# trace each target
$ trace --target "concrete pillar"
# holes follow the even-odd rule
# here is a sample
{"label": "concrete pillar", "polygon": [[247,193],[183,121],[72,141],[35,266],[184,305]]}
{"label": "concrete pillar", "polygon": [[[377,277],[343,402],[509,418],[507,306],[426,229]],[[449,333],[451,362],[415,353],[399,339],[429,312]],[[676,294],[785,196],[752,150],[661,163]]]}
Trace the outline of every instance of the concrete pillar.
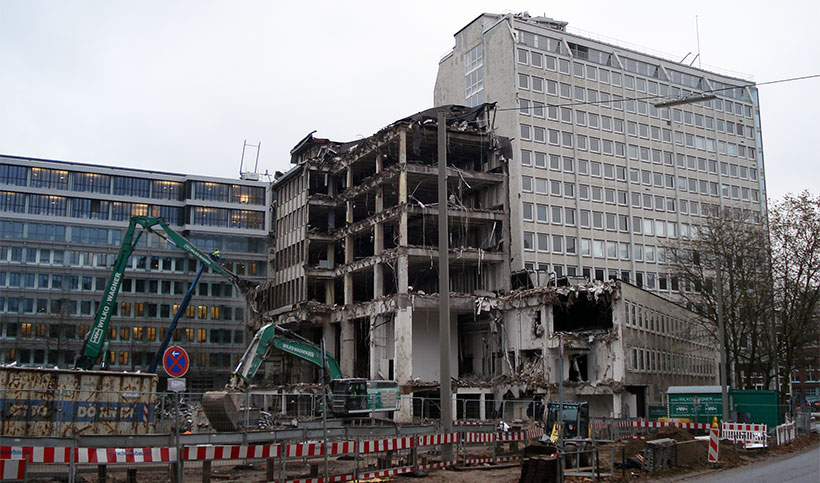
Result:
{"label": "concrete pillar", "polygon": [[486,416],[486,394],[483,392],[480,393],[479,402],[479,419],[483,421],[487,419]]}
{"label": "concrete pillar", "polygon": [[[406,205],[408,201],[407,164],[406,129],[402,128],[399,137],[399,164],[400,168],[399,179],[399,194],[398,201],[400,205]],[[408,246],[408,233],[407,226],[408,216],[405,208],[401,213],[399,223],[399,246]]]}
{"label": "concrete pillar", "polygon": [[341,332],[341,347],[339,353],[340,356],[339,361],[344,377],[352,377],[354,373],[354,366],[356,358],[355,349],[355,331],[353,321],[344,320],[340,322]]}

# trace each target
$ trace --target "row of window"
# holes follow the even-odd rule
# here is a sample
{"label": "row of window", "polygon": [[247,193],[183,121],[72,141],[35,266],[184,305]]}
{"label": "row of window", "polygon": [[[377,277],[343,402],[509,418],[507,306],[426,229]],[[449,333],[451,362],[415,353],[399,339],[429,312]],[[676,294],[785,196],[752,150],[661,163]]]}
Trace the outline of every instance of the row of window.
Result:
{"label": "row of window", "polygon": [[[672,142],[672,130],[656,126],[584,111],[578,110],[574,112],[576,126],[587,126],[592,129],[623,134],[661,142]],[[674,118],[676,122],[705,129],[711,133],[717,125],[717,132],[733,135],[741,138],[754,139],[754,131],[753,126],[720,119],[715,122],[712,118],[686,111],[674,110]],[[519,111],[523,115],[563,122],[569,124],[573,124],[573,110],[568,107],[562,107],[555,105],[545,105],[541,102],[520,98],[519,103]],[[653,117],[668,121],[668,112],[661,111],[658,116],[654,115],[654,107],[638,100],[637,105],[637,112],[644,115],[648,113]],[[632,101],[625,101],[627,112],[635,112],[632,108]],[[713,146],[715,139],[707,138]]]}
{"label": "row of window", "polygon": [[[659,164],[662,155],[650,156],[651,150],[661,154],[660,150],[654,150],[648,146],[642,146],[581,134],[574,134],[569,131],[562,131],[521,123],[520,128],[520,136],[522,140],[548,144],[568,148],[575,147],[579,150],[619,157],[650,162],[655,158]],[[677,131],[673,133],[675,144],[708,152],[722,154],[743,159],[756,160],[756,149],[742,144],[730,143],[721,140],[716,143],[714,139]],[[667,129],[651,128],[652,139],[672,143],[672,131]],[[666,156],[671,160],[672,153],[668,151]],[[650,139],[648,130],[646,139]]]}
{"label": "row of window", "polygon": [[[185,184],[178,182],[131,177],[16,165],[1,163],[0,168],[0,184],[82,192],[183,201],[186,197]],[[265,188],[198,181],[188,182],[187,197],[193,199],[259,205],[265,205]]]}
{"label": "row of window", "polygon": [[[690,88],[700,91],[709,89],[702,77],[668,68],[669,79],[659,66],[619,55],[624,70],[637,75],[623,74],[617,71],[603,68],[608,67],[617,69],[617,62],[611,53],[573,43],[569,43],[575,61],[572,65],[572,74],[577,78],[625,88],[655,95],[679,97],[686,94]],[[570,60],[526,49],[518,48],[517,59],[520,64],[570,75]],[[560,41],[528,32],[520,31],[522,44],[551,52],[568,55]],[[731,86],[711,79],[712,88],[718,91],[722,97],[727,97],[750,102],[749,96],[744,88]],[[723,99],[717,99],[714,103],[716,109],[752,117],[750,105]],[[602,67],[580,63],[578,59],[594,62]],[[685,87],[681,88],[660,82],[665,80]],[[539,39],[549,47],[537,45]],[[703,103],[711,108],[712,102],[707,101]],[[638,76],[650,77],[645,79]]]}
{"label": "row of window", "polygon": [[[45,299],[28,297],[10,297],[0,296],[0,313],[17,314],[49,314],[63,316],[90,316],[96,314],[100,302],[96,300]],[[179,308],[179,304],[164,304],[137,302],[122,302],[114,306],[113,317],[130,317],[170,319]],[[244,321],[244,308],[219,305],[189,305],[184,316],[189,319],[210,320],[229,320]]]}
{"label": "row of window", "polygon": [[[27,288],[45,290],[70,291],[92,291],[105,292],[109,277],[101,277],[24,272],[0,271],[0,287],[9,288]],[[140,279],[125,278],[121,287],[121,293],[142,293],[162,295],[181,295],[185,293],[190,285],[188,282],[164,280]],[[234,291],[233,285],[229,283],[213,282],[199,282],[195,288],[193,295],[217,297],[232,297],[238,295]]]}
{"label": "row of window", "polygon": [[[122,230],[55,224],[34,223],[0,220],[0,239],[11,239],[57,243],[68,242],[82,244],[119,246],[122,241]],[[201,250],[207,252],[218,250],[233,252],[266,253],[266,238],[260,237],[209,235],[202,235],[192,234],[187,237],[192,244]],[[160,236],[144,232],[135,246],[141,248],[175,249],[171,243]]]}
{"label": "row of window", "polygon": [[[568,173],[574,173],[574,158],[560,155],[521,149],[521,166],[530,166]],[[578,174],[608,179],[616,179],[620,181],[626,181],[626,167],[608,163],[578,159]],[[679,153],[677,157],[677,168],[713,174],[717,174],[719,163],[715,160],[707,159]],[[720,162],[720,171],[722,176],[754,181],[758,181],[758,169],[727,162]],[[655,164],[663,164],[667,166],[673,166],[673,153],[655,149],[651,149],[651,161]],[[633,183],[638,183],[640,179],[638,168],[630,168],[630,178]],[[643,174],[643,180],[648,176],[653,176],[648,170],[649,175]],[[654,176],[664,176],[661,172]],[[656,185],[662,188],[662,183]],[[649,180],[643,183],[650,184]]]}
{"label": "row of window", "polygon": [[[72,367],[76,356],[74,350],[40,349],[17,348],[11,347],[0,352],[0,363],[15,363],[22,366],[29,365],[61,365],[65,367]],[[191,350],[189,354],[191,361],[191,366],[200,369],[204,368],[229,370],[238,364],[241,354],[224,352],[213,353]],[[151,352],[123,350],[125,351],[109,351],[108,360],[111,366],[126,369],[147,369],[154,362],[155,354]]]}
{"label": "row of window", "polygon": [[[573,86],[570,84],[523,73],[519,73],[517,85],[520,90],[562,98],[574,102],[590,104],[600,108],[607,108],[650,116],[657,119],[669,120],[670,108],[666,107],[658,108],[651,102],[599,89],[587,88],[582,85]],[[703,116],[699,125],[695,119],[695,112],[681,109],[672,109],[674,118],[676,122],[708,129],[706,118],[713,119],[710,115]],[[733,111],[731,101],[722,101],[718,103],[724,109],[716,109],[715,117],[722,111],[730,115],[752,117],[753,112],[750,105],[738,112]],[[712,107],[710,101],[704,101],[697,104],[708,109]],[[687,122],[689,117],[683,113],[689,113],[692,122]]]}
{"label": "row of window", "polygon": [[627,357],[627,369],[633,372],[643,372],[695,376],[715,376],[715,360],[688,354],[684,354],[645,348],[631,347],[631,357]]}
{"label": "row of window", "polygon": [[581,267],[580,272],[577,266],[571,265],[525,262],[525,269],[533,275],[533,283],[543,286],[549,284],[550,274],[554,273],[559,278],[565,275],[572,276],[581,275],[587,279],[603,281],[608,280],[622,280],[628,283],[634,283],[637,287],[653,291],[674,292],[695,290],[694,285],[686,280],[679,280],[674,276],[664,273],[636,271],[634,282],[632,278],[632,272],[628,270],[621,270],[613,268],[593,267]]}
{"label": "row of window", "polygon": [[710,346],[710,336],[701,325],[693,324],[632,302],[626,301],[624,313],[625,317],[625,325],[638,330],[692,343],[697,345]]}
{"label": "row of window", "polygon": [[[115,260],[115,253],[99,253],[27,247],[10,247],[0,246],[0,263],[5,262],[59,266],[67,266],[112,268]],[[199,262],[192,258],[185,258],[165,256],[131,255],[124,266],[126,270],[160,271],[181,273],[194,272],[199,268]],[[265,263],[260,261],[234,261],[225,261],[222,265],[238,275],[265,276]],[[52,284],[56,289],[60,284]]]}
{"label": "row of window", "polygon": [[[62,323],[24,322],[6,322],[0,329],[0,338],[10,339],[25,338],[72,340],[82,340],[89,329],[89,325],[78,325]],[[176,328],[173,332],[171,341],[176,342],[211,343],[224,344],[244,344],[244,331],[227,329],[185,328]],[[112,326],[108,328],[108,341],[132,341],[148,342],[163,341],[169,331],[168,327],[128,326]]]}
{"label": "row of window", "polygon": [[[119,221],[127,221],[136,216],[151,216],[163,218],[169,224],[180,225],[189,219],[194,225],[217,226],[251,229],[264,229],[264,212],[218,208],[194,207],[183,208],[169,206],[75,198],[51,195],[39,195],[4,191],[0,191],[0,211],[38,215],[69,217],[88,219]],[[190,210],[190,217],[184,216],[185,210]]]}

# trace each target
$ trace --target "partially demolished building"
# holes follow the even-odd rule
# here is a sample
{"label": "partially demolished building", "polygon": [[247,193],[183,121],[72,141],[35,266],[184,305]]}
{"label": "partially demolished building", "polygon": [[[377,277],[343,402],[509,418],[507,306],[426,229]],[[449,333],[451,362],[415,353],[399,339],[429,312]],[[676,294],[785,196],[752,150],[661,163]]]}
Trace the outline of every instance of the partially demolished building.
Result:
{"label": "partially demolished building", "polygon": [[705,331],[695,314],[663,298],[621,281],[588,282],[584,279],[562,279],[563,285],[519,290],[498,298],[482,300],[477,309],[491,313],[505,349],[504,371],[514,376],[493,380],[493,399],[497,402],[504,394],[544,395],[547,399],[558,400],[558,380],[562,379],[564,400],[588,401],[592,416],[648,417],[648,403],[662,401],[669,385],[696,385],[715,384],[717,380],[718,356],[713,337]]}
{"label": "partially demolished building", "polygon": [[[472,108],[447,106],[448,233],[439,234],[437,180],[437,108],[395,122],[368,138],[345,144],[308,135],[291,150],[292,169],[274,181],[274,228],[269,282],[257,290],[257,303],[265,320],[287,325],[315,342],[322,338],[347,377],[397,380],[404,396],[399,420],[409,420],[415,416],[436,416],[439,378],[438,304],[438,238],[443,235],[449,240],[451,347],[451,372],[455,377],[456,417],[523,417],[524,403],[501,404],[508,399],[557,398],[559,347],[563,345],[565,398],[590,400],[593,415],[633,415],[645,413],[647,401],[656,400],[668,384],[714,384],[716,371],[715,349],[682,334],[694,315],[667,301],[621,282],[528,288],[527,276],[520,278],[524,288],[513,287],[510,266],[509,140],[494,135],[495,105],[485,104]],[[316,381],[316,368],[289,356],[274,353],[264,372],[269,384],[285,385]]]}

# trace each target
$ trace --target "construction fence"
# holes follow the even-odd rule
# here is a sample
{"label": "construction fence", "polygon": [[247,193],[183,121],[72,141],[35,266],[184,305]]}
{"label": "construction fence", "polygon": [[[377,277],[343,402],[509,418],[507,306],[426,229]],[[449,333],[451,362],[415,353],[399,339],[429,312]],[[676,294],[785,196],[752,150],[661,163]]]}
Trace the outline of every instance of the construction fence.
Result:
{"label": "construction fence", "polygon": [[[96,473],[101,479],[109,472],[125,472],[127,480],[136,482],[137,472],[158,472],[166,474],[174,481],[210,481],[211,473],[220,468],[224,469],[253,464],[264,468],[266,481],[298,482],[345,481],[391,476],[449,466],[469,466],[481,464],[517,463],[520,459],[519,447],[543,435],[543,429],[497,432],[493,425],[458,425],[452,433],[444,433],[436,426],[384,427],[335,427],[246,433],[155,436],[92,436],[69,439],[36,439],[0,438],[0,461],[21,462],[28,467],[28,477],[61,477],[72,483],[81,473]],[[453,459],[443,459],[444,445],[449,445],[452,450]]]}

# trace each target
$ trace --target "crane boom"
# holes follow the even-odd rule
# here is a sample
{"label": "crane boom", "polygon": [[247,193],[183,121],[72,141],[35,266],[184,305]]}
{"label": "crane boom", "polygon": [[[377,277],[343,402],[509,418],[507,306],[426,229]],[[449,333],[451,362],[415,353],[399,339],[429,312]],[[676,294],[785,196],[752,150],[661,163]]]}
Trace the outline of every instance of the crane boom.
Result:
{"label": "crane boom", "polygon": [[[75,368],[84,369],[91,369],[96,363],[104,349],[105,341],[110,320],[115,308],[117,298],[122,282],[127,263],[140,238],[145,231],[155,234],[163,238],[176,247],[188,253],[215,272],[226,278],[238,286],[243,293],[247,291],[248,283],[229,270],[221,266],[207,254],[196,247],[189,241],[182,236],[172,230],[166,222],[160,218],[144,216],[136,216],[131,218],[129,225],[126,231],[105,290],[102,301],[95,315],[94,322],[84,339],[82,347],[75,363]],[[136,230],[137,226],[142,227],[141,231]]]}

